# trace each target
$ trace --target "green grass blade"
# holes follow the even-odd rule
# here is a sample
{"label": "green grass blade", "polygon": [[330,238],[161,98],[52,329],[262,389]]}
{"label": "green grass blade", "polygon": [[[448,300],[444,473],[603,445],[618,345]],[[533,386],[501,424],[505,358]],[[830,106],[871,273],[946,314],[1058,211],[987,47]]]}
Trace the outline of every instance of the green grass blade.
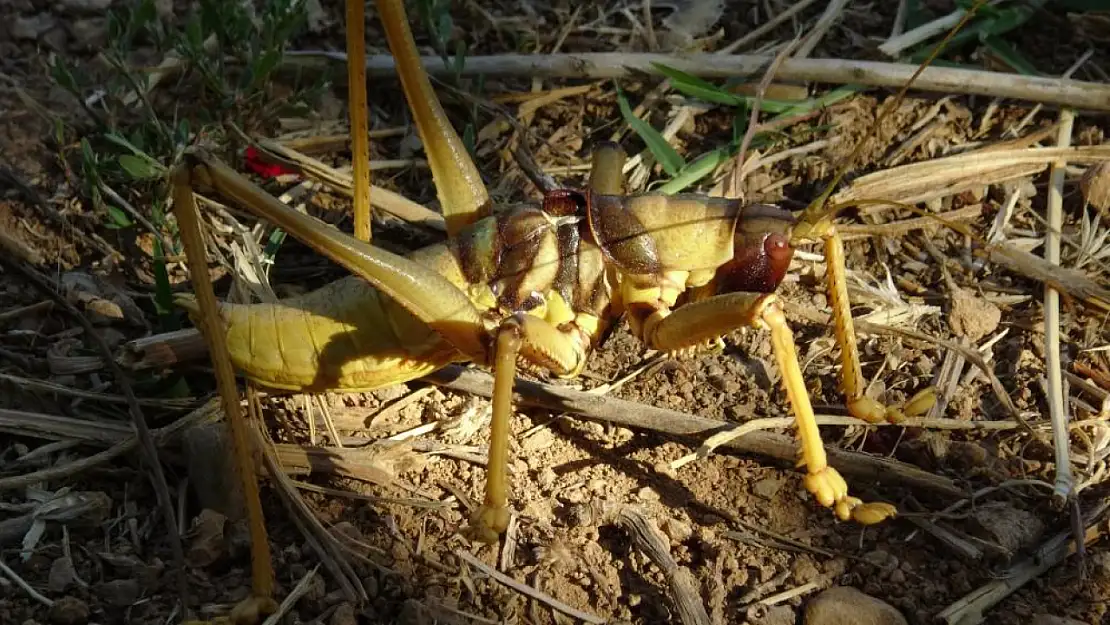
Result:
{"label": "green grass blade", "polygon": [[618,87],[617,92],[618,102],[623,116],[632,129],[639,135],[653,155],[667,173],[671,176],[676,176],[685,164],[684,160],[673,148],[660,133],[649,124],[636,116],[630,106],[622,91]]}

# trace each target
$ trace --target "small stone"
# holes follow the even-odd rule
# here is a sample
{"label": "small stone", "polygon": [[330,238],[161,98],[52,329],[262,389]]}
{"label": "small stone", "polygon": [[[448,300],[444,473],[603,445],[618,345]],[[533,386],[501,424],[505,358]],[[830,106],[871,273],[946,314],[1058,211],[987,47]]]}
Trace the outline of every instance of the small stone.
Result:
{"label": "small stone", "polygon": [[800,584],[815,582],[821,578],[821,573],[813,562],[807,558],[801,558],[795,562],[792,573],[794,581]]}
{"label": "small stone", "polygon": [[1080,188],[1087,202],[1103,213],[1110,211],[1110,163],[1103,163],[1090,166],[1080,180]]}
{"label": "small stone", "polygon": [[796,621],[795,609],[790,606],[786,605],[771,606],[763,616],[753,619],[752,623],[755,625],[794,625]]}
{"label": "small stone", "polygon": [[372,548],[366,541],[361,531],[354,525],[347,521],[341,521],[333,526],[330,531],[338,540],[354,552],[366,556]]}
{"label": "small stone", "polygon": [[1036,614],[1032,620],[1031,625],[1086,625],[1083,621],[1073,619],[1045,614]]}
{"label": "small stone", "polygon": [[53,561],[50,570],[48,577],[48,587],[52,593],[62,593],[74,582],[76,575],[72,559],[68,557],[59,557]]}
{"label": "small stone", "polygon": [[677,519],[672,518],[668,518],[663,521],[661,529],[670,538],[673,543],[678,544],[685,542],[692,534],[692,529],[689,524]]}
{"label": "small stone", "polygon": [[193,567],[202,568],[212,565],[222,559],[227,553],[227,543],[225,536],[226,517],[216,511],[205,509],[197,517],[190,532],[187,556],[188,563]]}
{"label": "small stone", "polygon": [[524,439],[521,443],[521,447],[524,452],[537,452],[547,448],[553,445],[555,441],[555,435],[550,429],[545,427],[536,431],[534,434]]}
{"label": "small stone", "polygon": [[954,286],[951,296],[951,309],[948,320],[952,331],[957,335],[966,337],[973,342],[977,342],[995,330],[999,325],[1001,318],[1001,311],[998,306],[966,289]]}
{"label": "small stone", "polygon": [[332,614],[329,620],[329,625],[357,625],[358,620],[355,609],[352,604],[346,602],[339,605]]}
{"label": "small stone", "polygon": [[643,487],[637,492],[637,496],[643,501],[648,502],[655,502],[660,500],[660,495],[655,490],[650,487]]}
{"label": "small stone", "polygon": [[108,19],[103,17],[94,17],[74,20],[69,24],[69,31],[74,40],[75,46],[86,49],[94,49],[103,47],[108,41]]}
{"label": "small stone", "polygon": [[105,582],[96,586],[96,593],[104,602],[112,606],[120,608],[128,607],[137,602],[140,596],[140,587],[138,581],[133,579],[121,579]]}
{"label": "small stone", "polygon": [[841,586],[828,589],[807,603],[805,610],[804,625],[908,625],[907,620],[897,609],[883,601],[870,596],[854,588]]}
{"label": "small stone", "polygon": [[84,625],[88,622],[90,615],[90,608],[85,602],[78,598],[66,596],[56,600],[54,604],[50,609],[48,619],[52,625]]}
{"label": "small stone", "polygon": [[1005,502],[999,501],[985,503],[977,506],[971,513],[973,523],[969,526],[979,537],[993,542],[1012,554],[1038,541],[1044,529],[1044,524],[1037,516],[1025,510],[1012,506]]}
{"label": "small stone", "polygon": [[33,41],[38,39],[44,34],[53,29],[56,23],[55,19],[50,13],[43,13],[29,17],[16,17],[10,27],[10,34],[14,40],[29,40]]}
{"label": "small stone", "polygon": [[783,481],[779,478],[769,477],[760,480],[754,484],[752,488],[756,495],[768,500],[772,500],[781,488]]}

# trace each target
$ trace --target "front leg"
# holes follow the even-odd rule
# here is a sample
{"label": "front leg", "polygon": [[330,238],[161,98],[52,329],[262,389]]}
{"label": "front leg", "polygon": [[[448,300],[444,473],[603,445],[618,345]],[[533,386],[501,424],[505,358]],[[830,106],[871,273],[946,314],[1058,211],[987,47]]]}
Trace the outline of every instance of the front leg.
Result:
{"label": "front leg", "polygon": [[560,328],[540,317],[519,313],[503,321],[497,330],[495,346],[491,428],[484,502],[471,518],[467,534],[471,539],[493,544],[497,542],[509,524],[507,468],[508,460],[509,424],[512,413],[512,394],[517,362],[521,360],[564,377],[577,375],[585,365],[589,343],[588,336],[573,322]]}
{"label": "front leg", "polygon": [[661,306],[648,313],[641,307],[633,326],[641,328],[641,338],[652,348],[667,351],[677,351],[698,345],[743,326],[761,327],[770,330],[773,349],[787,395],[793,409],[801,442],[802,462],[808,471],[804,482],[807,489],[824,507],[833,507],[840,520],[852,520],[868,526],[896,515],[896,507],[885,503],[864,503],[859,499],[848,495],[847,484],[838,471],[829,465],[798,359],[793,336],[775,295],[739,292],[714,296],[674,309]]}

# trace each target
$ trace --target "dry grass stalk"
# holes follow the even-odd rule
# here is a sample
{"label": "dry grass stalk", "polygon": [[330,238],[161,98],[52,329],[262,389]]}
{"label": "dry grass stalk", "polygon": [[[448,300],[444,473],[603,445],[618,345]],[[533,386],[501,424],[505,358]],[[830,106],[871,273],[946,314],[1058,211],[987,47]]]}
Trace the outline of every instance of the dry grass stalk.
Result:
{"label": "dry grass stalk", "polygon": [[[90,320],[67,299],[43,276],[34,268],[17,259],[11,259],[0,253],[0,263],[29,282],[79,324],[122,390],[128,406],[128,410],[136,435],[132,445],[137,444],[148,469],[168,536],[177,574],[177,589],[182,607],[185,611],[189,611],[184,551],[172,499],[154,440],[141,407],[127,376],[113,358],[111,350],[101,334],[97,332]],[[79,471],[84,467],[78,461],[67,466]],[[103,454],[115,451],[118,456],[126,450],[117,448]],[[105,460],[115,456],[108,456]]]}
{"label": "dry grass stalk", "polygon": [[595,625],[604,625],[607,620],[592,614],[579,610],[527,585],[517,581],[488,565],[466,551],[456,549],[455,554],[458,558],[487,575],[494,580],[516,591],[548,605],[556,610],[581,621]]}
{"label": "dry grass stalk", "polygon": [[[975,625],[984,621],[986,612],[1021,587],[1058,564],[1079,549],[1079,544],[1072,540],[1072,532],[1066,531],[1056,535],[1036,549],[1034,554],[1008,570],[1006,575],[991,581],[963,597],[940,612],[937,616],[949,625]],[[1088,520],[1082,539],[1083,544],[1093,543],[1106,533],[1105,518],[1110,503],[1104,501],[1087,516]]]}
{"label": "dry grass stalk", "polygon": [[[699,54],[680,57],[664,54],[606,52],[575,54],[468,56],[460,75],[471,77],[482,75],[487,77],[526,76],[545,78],[622,78],[640,74],[660,75],[654,64],[658,63],[704,78],[723,78],[746,77],[761,74],[772,58],[766,56]],[[952,95],[960,94],[1007,98],[1101,111],[1110,110],[1110,85],[1098,83],[1019,75],[1010,73],[932,66],[924,71],[914,84],[915,89]],[[859,85],[897,88],[903,86],[917,69],[916,65],[837,59],[790,59],[784,63],[779,74],[779,80]],[[308,50],[287,52],[286,63],[311,66],[331,62],[346,62],[346,55],[339,52]],[[367,59],[367,71],[370,76],[395,75],[395,67],[391,55],[370,55]],[[421,58],[424,67],[432,76],[442,76],[458,66],[450,56],[446,64],[438,55]]]}
{"label": "dry grass stalk", "polygon": [[[1070,452],[1070,439],[1065,401],[1066,391],[1063,380],[1060,347],[1060,293],[1049,282],[1044,289],[1044,336],[1048,407],[1052,426],[1056,476],[1054,494],[1065,500],[1071,499],[1075,483],[1071,467]],[[1064,179],[1067,161],[1061,160],[1052,163],[1047,200],[1047,228],[1045,236],[1045,261],[1053,265],[1060,266],[1061,244],[1061,233],[1063,225],[1063,209]],[[1065,148],[1070,145],[1074,118],[1074,113],[1068,108],[1061,111],[1057,147]]]}

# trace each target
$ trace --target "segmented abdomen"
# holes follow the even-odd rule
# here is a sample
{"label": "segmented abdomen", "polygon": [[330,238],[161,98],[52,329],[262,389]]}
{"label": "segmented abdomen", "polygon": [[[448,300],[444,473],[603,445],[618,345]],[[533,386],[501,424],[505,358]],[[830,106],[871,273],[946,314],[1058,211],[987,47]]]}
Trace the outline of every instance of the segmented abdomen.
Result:
{"label": "segmented abdomen", "polygon": [[305,392],[331,390],[355,391],[375,389],[421,377],[447,364],[465,359],[436,333],[359,277],[349,276],[305,295],[272,303],[245,305],[222,303],[227,345],[234,365],[244,376],[266,387]]}

